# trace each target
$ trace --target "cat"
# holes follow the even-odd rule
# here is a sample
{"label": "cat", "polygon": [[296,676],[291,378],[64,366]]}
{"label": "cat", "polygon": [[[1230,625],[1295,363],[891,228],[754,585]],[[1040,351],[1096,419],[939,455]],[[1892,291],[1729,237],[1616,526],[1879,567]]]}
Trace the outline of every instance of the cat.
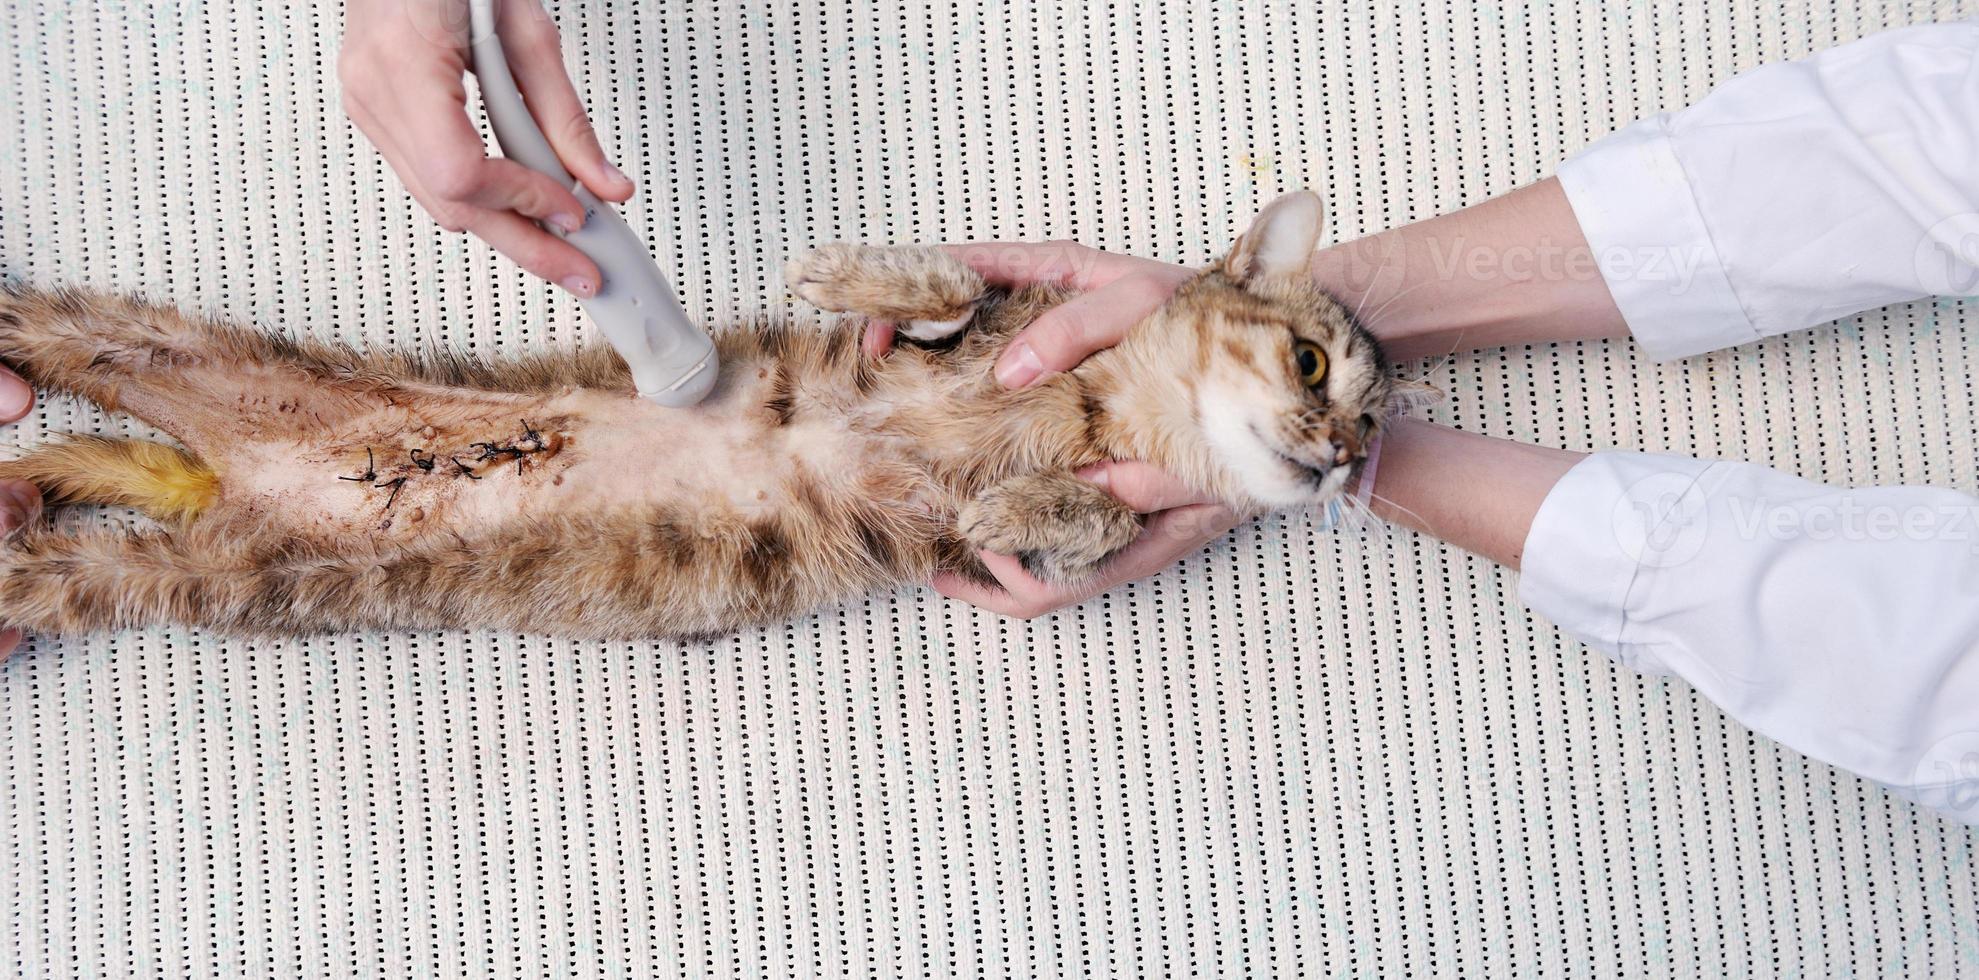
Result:
{"label": "cat", "polygon": [[[1343,494],[1393,405],[1415,393],[1387,371],[1379,344],[1307,272],[1322,227],[1319,198],[1301,191],[1270,203],[1224,257],[1196,275],[1114,347],[1024,390],[1004,390],[990,374],[997,355],[1020,329],[1069,294],[1058,286],[997,289],[940,248],[830,244],[790,260],[785,276],[798,296],[826,310],[860,314],[829,331],[781,327],[720,334],[721,380],[695,409],[665,409],[635,397],[623,364],[607,348],[553,351],[495,360],[348,348],[185,316],[166,307],[90,293],[12,287],[0,294],[0,356],[34,384],[137,416],[185,446],[74,436],[0,465],[0,476],[36,482],[51,502],[131,505],[159,520],[154,529],[60,533],[38,519],[0,541],[0,622],[43,635],[75,635],[172,624],[249,637],[469,626],[601,638],[708,636],[784,619],[952,569],[989,581],[975,549],[1011,554],[1047,581],[1086,581],[1139,533],[1140,518],[1073,471],[1109,457],[1150,460],[1247,513],[1320,504]],[[863,317],[892,318],[908,340],[879,360],[860,353]]]}

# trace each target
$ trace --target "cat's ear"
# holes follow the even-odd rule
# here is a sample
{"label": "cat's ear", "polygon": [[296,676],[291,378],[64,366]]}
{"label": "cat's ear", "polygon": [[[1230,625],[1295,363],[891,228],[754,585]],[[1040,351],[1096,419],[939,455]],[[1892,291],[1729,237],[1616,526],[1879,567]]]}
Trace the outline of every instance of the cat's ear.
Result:
{"label": "cat's ear", "polygon": [[1286,275],[1307,275],[1311,257],[1318,243],[1323,225],[1323,209],[1319,196],[1309,191],[1297,191],[1280,196],[1265,207],[1234,245],[1224,267],[1225,274],[1239,283],[1247,283],[1266,277]]}
{"label": "cat's ear", "polygon": [[1430,407],[1441,402],[1445,396],[1442,390],[1426,382],[1404,379],[1393,379],[1385,407],[1389,415],[1407,415],[1418,409]]}

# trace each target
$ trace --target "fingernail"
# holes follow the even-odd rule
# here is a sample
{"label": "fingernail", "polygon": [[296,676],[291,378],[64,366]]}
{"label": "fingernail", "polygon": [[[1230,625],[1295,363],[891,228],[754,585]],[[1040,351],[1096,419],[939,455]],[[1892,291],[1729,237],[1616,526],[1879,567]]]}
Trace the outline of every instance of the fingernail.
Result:
{"label": "fingernail", "polygon": [[1077,471],[1076,476],[1104,490],[1110,490],[1110,470],[1102,464],[1097,464]]}
{"label": "fingernail", "polygon": [[1018,343],[1011,347],[998,362],[994,375],[998,382],[1007,388],[1021,388],[1035,381],[1044,371],[1041,361],[1028,344]]}
{"label": "fingernail", "polygon": [[605,169],[608,180],[614,183],[628,186],[632,183],[628,177],[618,168],[614,165],[607,163]]}
{"label": "fingernail", "polygon": [[561,281],[561,286],[573,294],[581,298],[589,298],[594,294],[596,286],[585,276],[570,276]]}
{"label": "fingernail", "polygon": [[32,404],[33,398],[32,389],[24,383],[11,377],[0,375],[0,420],[10,421],[26,414]]}
{"label": "fingernail", "polygon": [[582,227],[582,218],[562,211],[549,215],[548,222],[567,234],[574,233]]}

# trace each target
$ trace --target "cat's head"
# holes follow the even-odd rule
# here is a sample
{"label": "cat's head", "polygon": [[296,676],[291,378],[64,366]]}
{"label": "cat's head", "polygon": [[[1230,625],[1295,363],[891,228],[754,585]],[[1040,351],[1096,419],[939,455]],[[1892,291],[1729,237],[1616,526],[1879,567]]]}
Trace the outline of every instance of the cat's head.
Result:
{"label": "cat's head", "polygon": [[1296,508],[1332,498],[1346,489],[1364,462],[1371,442],[1394,411],[1436,398],[1435,389],[1390,375],[1379,342],[1357,323],[1349,311],[1314,281],[1310,264],[1322,230],[1321,200],[1309,191],[1283,195],[1264,208],[1226,256],[1183,286],[1154,318],[1169,330],[1188,332],[1196,360],[1188,385],[1193,420],[1214,471],[1209,480],[1273,509]]}

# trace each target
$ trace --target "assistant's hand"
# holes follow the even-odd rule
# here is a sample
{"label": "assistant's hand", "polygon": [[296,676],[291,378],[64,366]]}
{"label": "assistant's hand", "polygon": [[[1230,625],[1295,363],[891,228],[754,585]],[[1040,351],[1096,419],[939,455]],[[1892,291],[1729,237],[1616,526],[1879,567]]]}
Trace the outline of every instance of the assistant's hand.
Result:
{"label": "assistant's hand", "polygon": [[[567,187],[514,161],[489,157],[484,141],[467,115],[463,77],[470,63],[467,0],[348,0],[343,44],[338,63],[344,111],[377,148],[423,208],[445,229],[472,233],[527,270],[584,298],[596,293],[600,276],[595,264],[574,247],[531,223],[535,218],[572,232],[582,225],[584,209]],[[633,183],[608,162],[566,72],[555,25],[536,0],[501,0],[497,6],[500,29],[514,79],[565,168],[600,199],[617,202],[631,197]]]}
{"label": "assistant's hand", "polygon": [[[42,498],[38,489],[30,483],[17,480],[0,480],[0,534],[8,533],[37,519],[42,507]],[[23,636],[19,628],[0,629],[0,659],[3,659],[19,645]],[[14,421],[12,417],[3,421]]]}
{"label": "assistant's hand", "polygon": [[[1184,267],[1099,250],[1069,242],[991,243],[944,246],[993,285],[1012,287],[1051,282],[1080,292],[1042,315],[1015,338],[998,361],[994,376],[1007,387],[1022,388],[1050,375],[1073,368],[1092,353],[1116,344],[1130,328],[1160,306],[1194,272]],[[1141,536],[1112,560],[1099,579],[1073,586],[1051,586],[1026,573],[1014,557],[985,552],[980,557],[1003,588],[989,588],[953,574],[938,576],[933,585],[938,592],[1009,616],[1028,618],[1082,602],[1118,585],[1148,576],[1228,532],[1239,517],[1220,502],[1202,496],[1161,469],[1141,461],[1103,463],[1079,474],[1103,487],[1136,512],[1148,515]],[[894,331],[891,324],[876,323],[868,327],[863,348],[876,357],[890,347]]]}
{"label": "assistant's hand", "polygon": [[1027,619],[1087,600],[1114,587],[1153,574],[1228,532],[1240,518],[1222,503],[1200,495],[1163,470],[1143,462],[1123,461],[1099,464],[1082,471],[1078,475],[1099,485],[1138,513],[1148,514],[1141,535],[1108,564],[1098,579],[1069,586],[1054,586],[1029,575],[1015,557],[984,551],[978,554],[1003,588],[985,587],[953,573],[939,574],[931,585],[942,595],[967,602],[1007,616]]}
{"label": "assistant's hand", "polygon": [[[0,534],[5,534],[35,519],[42,507],[42,498],[37,488],[26,482],[15,480],[0,480]],[[32,408],[34,400],[32,389],[16,375],[0,367],[0,423],[10,423],[23,417]],[[0,630],[0,658],[4,658],[20,643],[22,633],[15,629]]]}
{"label": "assistant's hand", "polygon": [[[1137,257],[1102,251],[1073,242],[1058,241],[1041,243],[978,243],[943,246],[944,250],[965,262],[991,285],[1013,288],[1034,284],[1057,284],[1077,291],[1077,295],[1046,312],[1014,338],[996,365],[995,377],[1008,388],[1023,388],[1046,376],[1071,369],[1094,352],[1115,345],[1131,327],[1159,307],[1194,272],[1188,268]],[[876,322],[868,327],[862,347],[875,357],[892,346],[893,325]]]}

